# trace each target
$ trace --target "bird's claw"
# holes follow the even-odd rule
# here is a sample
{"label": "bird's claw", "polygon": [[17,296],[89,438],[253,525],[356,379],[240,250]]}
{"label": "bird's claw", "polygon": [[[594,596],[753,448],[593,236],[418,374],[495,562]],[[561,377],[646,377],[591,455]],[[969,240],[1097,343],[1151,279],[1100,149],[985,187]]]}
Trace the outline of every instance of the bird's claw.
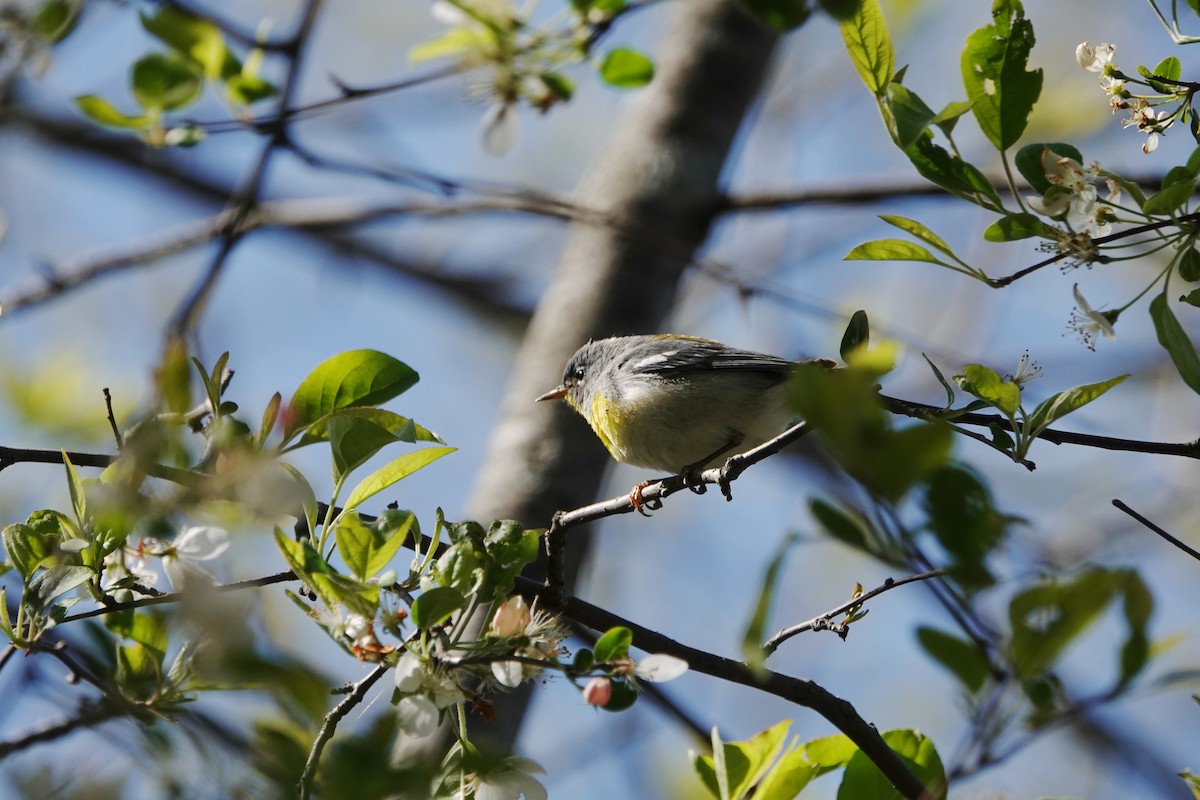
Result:
{"label": "bird's claw", "polygon": [[638,483],[634,486],[629,495],[629,498],[634,508],[640,515],[648,517],[652,515],[648,511],[656,511],[662,508],[662,500],[657,497],[647,499],[642,496],[642,492],[650,485],[659,482],[654,480],[649,480]]}

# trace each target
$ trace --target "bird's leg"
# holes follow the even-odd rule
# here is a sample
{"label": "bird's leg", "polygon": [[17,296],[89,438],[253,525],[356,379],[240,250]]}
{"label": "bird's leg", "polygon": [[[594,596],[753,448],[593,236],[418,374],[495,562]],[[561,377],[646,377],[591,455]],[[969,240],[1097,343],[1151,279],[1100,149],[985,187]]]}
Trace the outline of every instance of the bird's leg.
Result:
{"label": "bird's leg", "polygon": [[[702,468],[712,460],[736,448],[744,439],[744,435],[739,432],[730,430],[730,439],[722,446],[707,456],[683,468],[677,477],[681,478],[684,486],[697,494],[705,494],[707,486],[699,480]],[[655,479],[641,482],[635,485],[628,496],[635,510],[643,516],[650,516],[649,511],[656,511],[662,507],[662,501],[658,498],[647,500],[642,497],[643,489],[664,479]]]}
{"label": "bird's leg", "polygon": [[649,486],[664,479],[654,479],[640,482],[633,487],[629,495],[629,498],[634,508],[640,515],[648,517],[652,515],[647,512],[659,510],[662,506],[662,500],[658,498],[654,498],[647,500],[642,497],[642,492]]}
{"label": "bird's leg", "polygon": [[683,479],[684,485],[697,494],[704,494],[707,488],[700,480],[700,474],[704,466],[714,459],[736,448],[744,439],[744,434],[731,429],[729,440],[721,447],[712,453],[692,464],[685,466],[680,475]]}

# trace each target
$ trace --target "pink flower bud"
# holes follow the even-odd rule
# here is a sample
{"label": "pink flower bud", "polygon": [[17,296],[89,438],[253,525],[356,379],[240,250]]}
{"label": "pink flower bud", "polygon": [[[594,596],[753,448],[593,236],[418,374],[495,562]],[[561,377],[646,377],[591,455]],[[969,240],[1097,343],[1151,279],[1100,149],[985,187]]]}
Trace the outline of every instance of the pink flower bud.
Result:
{"label": "pink flower bud", "polygon": [[492,632],[498,636],[508,638],[522,635],[531,621],[531,611],[522,596],[515,595],[496,608],[491,624]]}
{"label": "pink flower bud", "polygon": [[609,679],[601,677],[593,677],[585,686],[583,690],[583,699],[586,704],[598,707],[605,707],[610,700],[612,695],[612,685]]}

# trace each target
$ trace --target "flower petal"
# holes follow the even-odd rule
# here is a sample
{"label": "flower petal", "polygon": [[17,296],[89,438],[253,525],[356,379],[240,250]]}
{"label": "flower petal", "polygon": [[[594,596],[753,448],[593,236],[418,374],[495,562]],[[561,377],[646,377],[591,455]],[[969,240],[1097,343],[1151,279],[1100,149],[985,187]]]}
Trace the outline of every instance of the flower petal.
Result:
{"label": "flower petal", "polygon": [[640,678],[652,682],[664,682],[672,680],[684,674],[689,668],[686,661],[670,655],[661,653],[650,655],[640,661],[635,669],[635,675]]}
{"label": "flower petal", "polygon": [[415,737],[423,737],[431,735],[436,731],[439,717],[439,711],[432,701],[423,695],[410,695],[401,699],[396,707],[398,725],[405,734]]}

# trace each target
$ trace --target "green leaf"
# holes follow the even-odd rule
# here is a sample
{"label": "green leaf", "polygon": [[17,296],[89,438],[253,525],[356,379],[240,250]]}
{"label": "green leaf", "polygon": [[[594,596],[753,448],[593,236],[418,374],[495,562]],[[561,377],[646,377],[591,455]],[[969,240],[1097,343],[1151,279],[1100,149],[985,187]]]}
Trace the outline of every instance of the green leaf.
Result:
{"label": "green leaf", "polygon": [[[933,800],[946,797],[946,784],[944,768],[931,740],[914,730],[894,730],[883,733],[883,738],[888,745],[910,768],[927,788],[929,797]],[[867,800],[896,798],[900,796],[891,783],[867,756],[860,750],[853,755],[848,762],[837,795],[838,800]]]}
{"label": "green leaf", "polygon": [[897,500],[912,486],[945,460],[951,445],[952,430],[944,423],[920,423],[899,431],[892,430],[882,410],[876,387],[881,371],[875,367],[860,365],[857,359],[845,369],[831,370],[801,363],[788,387],[788,395],[791,406],[819,432],[828,451],[849,474],[886,499]]}
{"label": "green leaf", "polygon": [[843,360],[848,360],[851,354],[859,349],[868,347],[870,339],[869,322],[865,310],[858,310],[853,313],[841,340],[839,352]]}
{"label": "green leaf", "polygon": [[750,668],[758,673],[762,671],[765,658],[762,645],[770,618],[771,609],[778,590],[779,580],[787,555],[799,539],[794,533],[786,536],[770,562],[765,572],[756,605],[745,631],[742,642],[742,650],[745,661]]}
{"label": "green leaf", "polygon": [[328,564],[315,549],[308,538],[297,540],[291,538],[280,529],[276,528],[275,533],[276,542],[290,567],[298,576],[303,578],[319,572],[332,572],[332,568]]}
{"label": "green leaf", "polygon": [[986,241],[995,242],[1006,242],[1046,235],[1046,227],[1039,217],[1029,213],[1014,213],[1003,217],[990,225],[984,232],[983,237]]}
{"label": "green leaf", "polygon": [[269,98],[278,94],[278,89],[273,83],[260,77],[237,74],[226,79],[224,84],[227,95],[232,104],[241,106],[250,105],[261,100]]}
{"label": "green leaf", "polygon": [[983,686],[990,673],[985,657],[980,653],[979,648],[969,642],[945,632],[926,626],[920,626],[917,631],[917,637],[921,646],[931,657],[955,676],[972,695],[977,693]]}
{"label": "green leaf", "polygon": [[906,149],[914,144],[924,133],[937,115],[919,96],[899,83],[894,82],[887,85],[886,90],[895,123],[897,144],[902,149]]}
{"label": "green leaf", "polygon": [[770,769],[758,785],[754,793],[754,800],[794,800],[809,783],[821,774],[822,770],[819,766],[809,763],[802,748],[795,748],[787,751]]}
{"label": "green leaf", "polygon": [[986,558],[1004,543],[1011,518],[999,513],[994,506],[989,489],[978,475],[965,466],[949,464],[939,469],[930,476],[923,499],[923,509],[927,515],[929,527],[941,546],[952,558],[951,577],[969,592],[993,585],[994,580],[986,565]]}
{"label": "green leaf", "polygon": [[402,512],[407,515],[401,525],[380,530],[363,522],[357,514],[344,515],[339,521],[335,532],[338,551],[350,572],[361,580],[366,580],[376,575],[390,562],[404,542],[416,516],[409,512]]}
{"label": "green leaf", "polygon": [[1188,174],[1184,180],[1176,180],[1169,183],[1164,177],[1163,188],[1146,199],[1141,209],[1147,214],[1154,215],[1167,215],[1184,205],[1191,197],[1195,190],[1195,178]]}
{"label": "green leaf", "polygon": [[[1190,770],[1186,769],[1178,774],[1185,782],[1186,787],[1190,790],[1193,800],[1200,800],[1200,776],[1192,774]],[[1200,3],[1198,0],[1188,0],[1189,4],[1198,15],[1200,15],[1200,8],[1196,8]]]}
{"label": "green leaf", "polygon": [[1047,581],[1020,592],[1009,603],[1009,617],[1012,634],[1010,646],[1010,659],[1020,680],[1024,681],[1039,677],[1050,671],[1067,646],[1094,622],[1114,598],[1123,580],[1123,575],[1099,568],[1090,568],[1068,581]]}
{"label": "green leaf", "polygon": [[1125,686],[1142,671],[1149,661],[1151,650],[1147,629],[1153,610],[1153,597],[1149,589],[1138,573],[1133,570],[1126,570],[1123,591],[1123,610],[1128,630],[1128,635],[1121,648],[1118,686]]}
{"label": "green leaf", "polygon": [[610,628],[597,642],[593,649],[596,662],[610,662],[627,657],[633,638],[631,630],[621,626]]}
{"label": "green leaf", "polygon": [[774,30],[781,32],[791,31],[805,23],[812,13],[807,0],[742,0],[748,9]]}
{"label": "green leaf", "polygon": [[221,32],[212,22],[170,5],[164,5],[154,15],[140,14],[141,23],[147,31],[200,66],[206,78],[214,80],[220,77],[230,57]]}
{"label": "green leaf", "polygon": [[1187,295],[1180,296],[1179,300],[1195,307],[1200,307],[1200,289],[1190,291]]}
{"label": "green leaf", "polygon": [[372,350],[356,350],[339,354],[321,363],[302,381],[289,402],[289,413],[284,432],[286,440],[296,431],[319,420],[335,410],[355,406],[374,406],[390,400],[413,386],[419,379],[417,373],[405,364],[383,353]]}
{"label": "green leaf", "polygon": [[880,219],[906,232],[952,258],[956,258],[950,246],[940,237],[921,222],[903,216],[891,215],[880,215]]}
{"label": "green leaf", "polygon": [[1125,374],[1101,382],[1075,387],[1056,394],[1039,404],[1030,415],[1028,426],[1031,436],[1038,435],[1057,420],[1093,401],[1115,386],[1127,379],[1129,375]]}
{"label": "green leaf", "polygon": [[964,366],[962,377],[959,381],[960,388],[992,405],[1010,418],[1015,416],[1020,405],[1021,393],[1019,386],[1013,381],[1004,381],[998,373],[977,363]]}
{"label": "green leaf", "polygon": [[844,733],[838,735],[823,737],[809,741],[804,746],[804,750],[807,760],[820,768],[823,773],[842,768],[859,749]]}
{"label": "green leaf", "polygon": [[1141,187],[1136,183],[1114,173],[1104,170],[1100,170],[1099,176],[1112,181],[1120,188],[1123,194],[1132,197],[1139,209],[1144,206],[1146,199]]}
{"label": "green leaf", "polygon": [[202,88],[202,72],[196,63],[172,51],[165,54],[152,53],[138,60],[133,66],[131,72],[131,89],[136,100],[144,109],[152,113],[174,110],[190,104],[198,98]]}
{"label": "green leaf", "polygon": [[[1167,56],[1150,73],[1156,78],[1164,78],[1170,81],[1179,81],[1182,73],[1181,60],[1174,56]],[[1151,78],[1148,82],[1156,91],[1166,94],[1172,94],[1179,90],[1178,86]]]}
{"label": "green leaf", "polygon": [[73,30],[78,19],[81,8],[81,4],[64,0],[46,0],[38,9],[31,21],[30,28],[38,37],[51,44],[57,43],[63,39]]}
{"label": "green leaf", "polygon": [[55,551],[55,546],[61,537],[41,532],[26,524],[17,523],[3,527],[3,540],[8,559],[24,579],[28,579],[42,563],[47,558]]}
{"label": "green leaf", "polygon": [[1170,308],[1165,294],[1160,294],[1151,301],[1149,308],[1159,343],[1166,349],[1184,382],[1195,392],[1200,393],[1200,358],[1194,345]]}
{"label": "green leaf", "polygon": [[980,195],[996,207],[1002,206],[999,195],[988,179],[973,165],[950,153],[932,141],[932,134],[927,132],[919,138],[915,144],[905,150],[905,153],[921,175],[935,184],[955,193],[970,195]]}
{"label": "green leaf", "polygon": [[927,262],[949,267],[952,266],[934,256],[928,249],[915,243],[899,239],[880,239],[866,242],[856,246],[845,256],[844,260],[910,261]]}
{"label": "green leaf", "polygon": [[870,551],[869,544],[874,537],[870,534],[870,523],[860,515],[838,507],[820,498],[813,498],[810,502],[810,512],[832,538],[859,550]]}
{"label": "green leaf", "polygon": [[1195,282],[1200,281],[1200,252],[1193,246],[1186,248],[1181,255],[1177,270],[1180,278],[1188,282]]}
{"label": "green leaf", "polygon": [[61,452],[68,479],[69,494],[71,499],[76,521],[82,529],[88,520],[88,513],[85,488],[82,480],[70,460],[65,450]]}
{"label": "green leaf", "polygon": [[883,13],[877,0],[861,0],[856,6],[853,14],[840,22],[840,30],[849,55],[859,75],[869,90],[881,98],[892,79],[895,68],[894,51]]}
{"label": "green leaf", "polygon": [[938,113],[932,121],[932,123],[938,126],[946,136],[951,135],[959,119],[971,110],[972,104],[967,101],[955,101],[947,104],[942,111]]}
{"label": "green leaf", "polygon": [[344,504],[346,510],[354,509],[367,499],[386,489],[436,460],[455,451],[453,447],[437,447],[418,450],[398,457],[366,477],[354,488]]}
{"label": "green leaf", "polygon": [[1018,141],[1023,133],[1030,113],[1041,92],[1043,75],[1041,69],[1029,71],[1026,67],[1035,39],[1032,24],[1025,17],[1020,0],[994,0],[992,11],[993,23],[977,30],[968,37],[961,59],[962,77],[973,112],[982,131],[998,150],[1006,150]]}
{"label": "green leaf", "polygon": [[638,697],[638,692],[627,682],[623,680],[611,680],[611,686],[612,692],[609,701],[603,706],[603,710],[610,712],[620,712],[634,705]]}
{"label": "green leaf", "polygon": [[326,426],[328,431],[333,458],[333,473],[335,482],[340,481],[344,476],[358,468],[384,447],[402,440],[391,432],[369,420],[353,416],[331,416]]}
{"label": "green leaf", "polygon": [[446,586],[440,586],[428,589],[415,599],[411,607],[411,618],[416,627],[427,630],[444,622],[457,611],[465,608],[467,601],[463,594],[456,589]]}
{"label": "green leaf", "polygon": [[1070,158],[1083,165],[1083,157],[1079,150],[1072,145],[1060,142],[1053,143],[1037,143],[1026,145],[1019,149],[1014,160],[1017,169],[1035,191],[1043,195],[1052,185],[1046,176],[1046,167],[1043,159],[1046,151],[1058,156]]}
{"label": "green leaf", "polygon": [[955,397],[955,391],[942,372],[926,354],[922,352],[922,356],[946,393],[947,401],[944,408],[948,409],[953,405]]}
{"label": "green leaf", "polygon": [[654,78],[655,68],[652,60],[640,52],[627,48],[615,48],[606,54],[598,69],[601,78],[611,86],[624,89],[639,88],[649,83]]}
{"label": "green leaf", "polygon": [[431,431],[408,418],[385,409],[355,406],[336,410],[316,420],[308,426],[296,447],[329,440],[330,436],[329,424],[338,418],[352,417],[370,422],[382,428],[394,436],[396,441],[414,443],[419,441],[444,443],[442,439]]}
{"label": "green leaf", "polygon": [[474,51],[494,45],[494,34],[489,30],[479,30],[464,26],[450,28],[440,36],[413,46],[409,52],[409,60],[414,63],[441,58],[464,56]]}
{"label": "green leaf", "polygon": [[699,756],[694,760],[698,772],[714,794],[734,800],[747,797],[753,786],[760,780],[783,750],[791,722],[786,720],[760,732],[744,742],[723,743],[714,727],[713,734],[713,757]]}
{"label": "green leaf", "polygon": [[89,580],[95,574],[91,568],[77,565],[58,565],[38,573],[28,584],[27,598],[34,610],[39,612],[47,608],[54,599],[63,594],[74,589]]}
{"label": "green leaf", "polygon": [[81,112],[90,119],[98,124],[110,127],[128,130],[140,130],[149,127],[152,123],[152,119],[145,115],[126,115],[120,111],[107,100],[96,95],[82,95],[74,98],[74,102]]}
{"label": "green leaf", "polygon": [[152,650],[138,643],[117,648],[116,682],[123,694],[131,698],[146,700],[158,693],[161,675],[161,661]]}

